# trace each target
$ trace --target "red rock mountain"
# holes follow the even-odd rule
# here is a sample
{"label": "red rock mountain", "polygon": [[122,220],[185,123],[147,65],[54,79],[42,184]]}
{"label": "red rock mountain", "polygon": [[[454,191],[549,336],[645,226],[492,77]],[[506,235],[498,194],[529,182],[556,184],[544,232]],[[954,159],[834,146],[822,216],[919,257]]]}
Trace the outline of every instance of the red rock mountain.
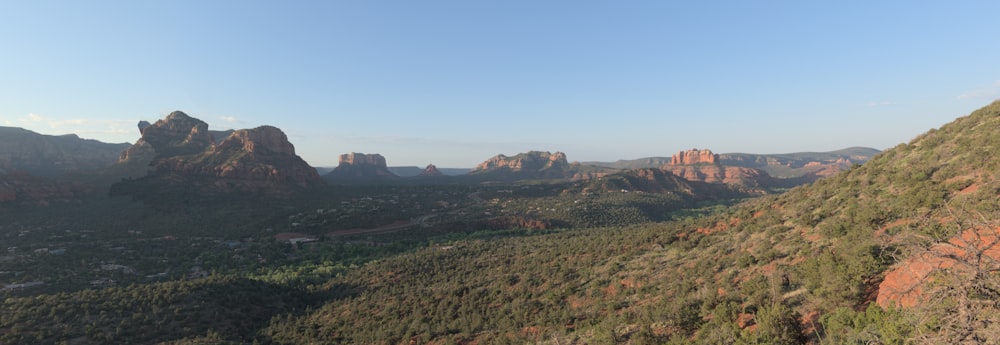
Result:
{"label": "red rock mountain", "polygon": [[325,176],[328,181],[342,183],[369,182],[396,180],[400,177],[388,170],[385,157],[379,154],[373,154],[351,153],[339,155],[339,166]]}
{"label": "red rock mountain", "polygon": [[201,154],[177,156],[154,160],[152,165],[155,170],[174,172],[186,175],[192,175],[244,181],[252,185],[256,182],[270,184],[290,184],[301,187],[309,187],[320,180],[316,171],[295,154],[293,145],[288,142],[286,135],[279,129],[271,126],[262,126],[257,128],[237,130],[219,144],[211,146]]}
{"label": "red rock mountain", "polygon": [[214,146],[215,141],[208,129],[207,123],[191,117],[180,111],[174,111],[165,118],[147,126],[140,125],[141,138],[131,147],[121,154],[120,161],[139,160],[150,160],[160,157],[187,155],[200,153]]}
{"label": "red rock mountain", "polygon": [[665,164],[661,169],[690,181],[694,181],[710,183],[722,183],[756,189],[770,186],[773,182],[771,177],[765,172],[757,169],[732,166],[724,166],[719,163],[719,155],[715,154],[710,150],[691,149],[693,150],[683,151],[673,155],[670,164]]}
{"label": "red rock mountain", "polygon": [[271,189],[279,190],[283,187],[307,188],[321,181],[315,170],[295,154],[294,147],[280,129],[269,126],[234,131],[217,143],[205,122],[191,117],[179,111],[175,111],[165,118],[147,126],[140,126],[141,138],[121,155],[120,164],[139,166],[147,165],[153,170],[144,179],[176,182],[178,178],[208,178],[210,188],[222,191],[265,191]]}
{"label": "red rock mountain", "polygon": [[442,172],[438,170],[436,166],[432,164],[430,164],[417,176],[445,176]]}
{"label": "red rock mountain", "polygon": [[691,150],[678,152],[671,157],[671,165],[683,165],[706,164],[714,164],[718,161],[719,155],[714,153],[710,150],[705,150],[693,149]]}
{"label": "red rock mountain", "polygon": [[528,179],[562,179],[579,180],[605,176],[614,171],[613,169],[591,166],[583,166],[578,163],[568,163],[565,153],[559,152],[554,153],[538,151],[531,151],[513,156],[497,155],[477,165],[466,177],[470,179],[504,181]]}
{"label": "red rock mountain", "polygon": [[340,155],[338,162],[340,166],[372,166],[378,168],[387,168],[386,160],[381,154],[372,154],[356,153],[352,152],[352,153]]}
{"label": "red rock mountain", "polygon": [[473,173],[481,171],[496,169],[508,169],[514,171],[519,171],[528,170],[539,171],[545,169],[559,169],[568,167],[569,164],[564,153],[560,152],[555,153],[536,151],[529,152],[510,157],[500,154],[485,161],[476,166],[472,171]]}

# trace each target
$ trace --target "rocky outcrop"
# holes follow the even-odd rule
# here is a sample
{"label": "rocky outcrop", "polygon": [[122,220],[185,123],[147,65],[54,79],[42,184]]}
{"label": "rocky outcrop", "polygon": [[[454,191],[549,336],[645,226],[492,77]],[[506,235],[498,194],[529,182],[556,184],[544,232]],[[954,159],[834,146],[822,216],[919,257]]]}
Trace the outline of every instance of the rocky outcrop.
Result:
{"label": "rocky outcrop", "polygon": [[665,166],[663,169],[674,174],[690,181],[697,181],[709,183],[720,183],[738,185],[743,185],[753,187],[759,187],[763,184],[766,185],[770,178],[767,174],[760,170],[748,168],[716,165],[695,165],[693,166]]}
{"label": "rocky outcrop", "polygon": [[140,121],[138,125],[141,137],[136,143],[121,153],[119,160],[119,164],[130,165],[137,167],[147,167],[154,159],[169,157],[195,154],[203,152],[215,146],[215,141],[208,129],[207,123],[191,117],[180,111],[174,111],[165,118],[151,124],[147,121]]}
{"label": "rocky outcrop", "polygon": [[500,154],[489,159],[481,163],[474,168],[472,172],[476,172],[499,169],[505,169],[515,171],[531,170],[536,171],[544,169],[556,169],[568,167],[569,164],[564,153],[560,152],[553,153],[537,151],[532,151],[511,157]]}
{"label": "rocky outcrop", "polygon": [[531,151],[526,153],[521,153],[514,156],[497,155],[481,163],[464,176],[465,179],[484,181],[505,181],[551,179],[574,180],[584,180],[608,175],[616,170],[612,169],[588,165],[584,166],[577,162],[569,163],[565,154],[561,152],[554,153],[538,151]]}
{"label": "rocky outcrop", "polygon": [[967,229],[946,242],[934,244],[929,250],[909,258],[887,273],[879,286],[876,302],[885,309],[891,306],[902,307],[914,307],[927,300],[930,291],[941,286],[954,286],[956,282],[940,282],[935,286],[935,272],[947,271],[966,281],[973,281],[977,272],[990,272],[998,268],[1000,260],[1000,229],[994,228]]}
{"label": "rocky outcrop", "polygon": [[242,151],[253,154],[295,156],[294,146],[288,141],[287,137],[280,129],[270,126],[262,126],[251,130],[245,129],[235,131],[219,143],[219,145],[212,151],[219,152],[237,152]]}
{"label": "rocky outcrop", "polygon": [[387,169],[386,160],[381,154],[373,154],[353,153],[343,154],[339,156],[339,164],[334,170],[323,177],[329,181],[336,183],[366,183],[392,181],[397,180],[399,177]]}
{"label": "rocky outcrop", "polygon": [[694,149],[677,153],[672,156],[670,165],[683,165],[706,164],[714,164],[718,161],[719,155],[715,154],[710,150],[705,150]]}
{"label": "rocky outcrop", "polygon": [[235,131],[228,137],[204,152],[194,155],[177,156],[155,160],[152,164],[155,171],[190,176],[200,176],[227,179],[231,185],[233,179],[242,182],[244,189],[255,189],[253,184],[280,184],[287,183],[301,187],[308,187],[319,181],[319,176],[313,168],[295,154],[294,148],[280,129],[268,125],[252,129],[243,129]]}
{"label": "rocky outcrop", "polygon": [[436,166],[432,164],[430,164],[417,176],[428,177],[445,176],[442,172],[438,170]]}
{"label": "rocky outcrop", "polygon": [[338,162],[339,166],[369,166],[382,169],[387,169],[386,160],[381,154],[371,154],[357,153],[351,152],[353,153],[344,154],[340,155]]}
{"label": "rocky outcrop", "polygon": [[[296,154],[293,146],[282,131],[276,127],[268,126],[231,131],[224,139],[216,141],[212,133],[227,133],[209,131],[207,124],[177,110],[165,118],[142,129],[142,138],[122,154],[120,163],[141,166],[148,160],[149,175],[140,179],[138,184],[164,184],[193,183],[196,179],[199,186],[218,192],[251,191],[256,192],[284,192],[291,188],[307,188],[321,182],[318,173]],[[118,190],[129,189],[119,186]]]}
{"label": "rocky outcrop", "polygon": [[147,127],[141,131],[142,135],[141,141],[149,143],[157,152],[157,157],[164,157],[197,154],[211,148],[215,143],[214,139],[208,129],[207,123],[191,117],[180,111],[174,111],[165,118]]}
{"label": "rocky outcrop", "polygon": [[673,155],[670,164],[665,164],[661,169],[690,181],[732,185],[757,190],[772,186],[773,182],[771,177],[765,172],[757,169],[734,166],[725,166],[720,164],[719,155],[715,154],[710,150],[691,149],[693,150],[683,151]]}

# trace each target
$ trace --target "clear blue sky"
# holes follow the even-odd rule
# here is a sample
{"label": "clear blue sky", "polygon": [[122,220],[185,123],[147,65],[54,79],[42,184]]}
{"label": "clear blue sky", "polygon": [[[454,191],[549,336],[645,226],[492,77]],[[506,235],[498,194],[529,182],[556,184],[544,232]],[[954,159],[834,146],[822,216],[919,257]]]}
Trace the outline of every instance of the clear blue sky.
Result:
{"label": "clear blue sky", "polygon": [[22,127],[46,134],[74,133],[107,142],[133,142],[139,137],[135,124],[140,120],[154,121],[180,109],[219,130],[272,125],[283,129],[304,159],[314,166],[335,166],[338,154],[350,152],[382,153],[392,166],[436,164],[440,167],[470,167],[498,153],[511,155],[531,150],[566,152],[570,161],[612,160],[669,155],[681,149],[708,148],[718,152],[778,153],[833,150],[856,145],[886,149],[1000,98],[1000,2],[930,1],[474,1],[326,1],[8,1],[0,12],[0,125]]}

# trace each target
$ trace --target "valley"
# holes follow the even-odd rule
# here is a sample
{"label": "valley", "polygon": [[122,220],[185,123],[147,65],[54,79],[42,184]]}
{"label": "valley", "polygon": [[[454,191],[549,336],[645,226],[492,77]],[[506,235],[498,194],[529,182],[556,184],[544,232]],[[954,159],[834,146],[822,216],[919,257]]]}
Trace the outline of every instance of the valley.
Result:
{"label": "valley", "polygon": [[0,343],[283,344],[624,344],[679,343],[795,344],[976,342],[999,334],[990,321],[997,309],[996,192],[995,125],[1000,119],[998,102],[873,157],[852,152],[824,154],[829,165],[818,161],[751,159],[788,169],[810,168],[791,175],[774,176],[753,164],[726,165],[734,157],[705,150],[682,151],[658,167],[616,168],[567,161],[565,154],[533,151],[512,156],[496,155],[465,175],[399,176],[389,170],[380,154],[342,154],[342,166],[322,176],[302,161],[279,128],[227,131],[220,140],[199,120],[178,112],[142,129],[143,138],[109,168],[90,172],[103,178],[49,177],[37,181],[91,181],[80,193],[31,196],[19,189],[0,206],[0,279],[5,313],[0,314]]}

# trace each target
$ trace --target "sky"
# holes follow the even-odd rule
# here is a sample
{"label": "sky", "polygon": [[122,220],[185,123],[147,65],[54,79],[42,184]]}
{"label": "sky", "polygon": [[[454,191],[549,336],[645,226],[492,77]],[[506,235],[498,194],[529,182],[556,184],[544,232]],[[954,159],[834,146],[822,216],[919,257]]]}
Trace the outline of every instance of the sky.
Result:
{"label": "sky", "polygon": [[5,1],[0,16],[0,125],[26,128],[44,134],[68,134],[115,143],[138,140],[137,121],[157,121],[176,109],[207,122],[215,130],[276,126],[286,133],[299,155],[313,166],[336,166],[340,153],[381,153],[391,166],[471,167],[495,155],[534,151],[564,151],[570,161],[610,161],[668,155],[691,148],[710,149],[718,153],[780,153],[835,150],[858,145],[886,150],[1000,98],[1000,2],[994,1],[485,1],[335,0],[313,1],[94,1]]}

